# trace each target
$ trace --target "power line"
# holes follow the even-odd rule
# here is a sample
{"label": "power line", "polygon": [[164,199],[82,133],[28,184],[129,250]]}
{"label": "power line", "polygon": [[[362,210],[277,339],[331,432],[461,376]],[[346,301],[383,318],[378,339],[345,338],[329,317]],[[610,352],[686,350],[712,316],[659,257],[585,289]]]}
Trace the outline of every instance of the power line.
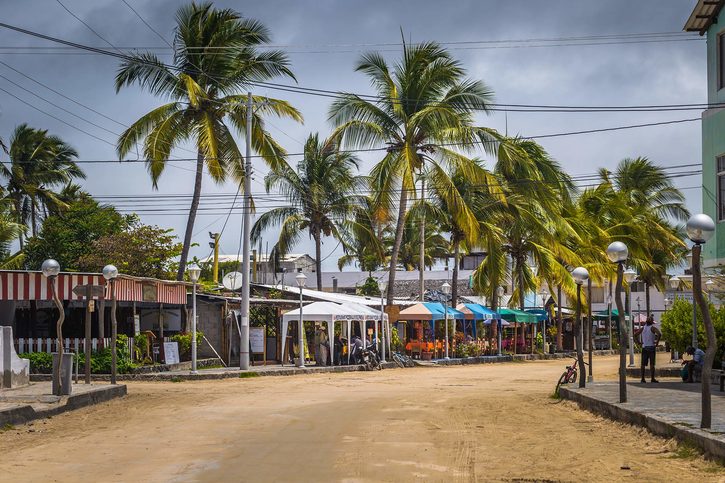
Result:
{"label": "power line", "polygon": [[140,19],[142,23],[165,43],[167,44],[169,48],[173,49],[173,47],[166,39],[163,35],[162,35],[147,22],[126,0],[122,0],[123,3]]}

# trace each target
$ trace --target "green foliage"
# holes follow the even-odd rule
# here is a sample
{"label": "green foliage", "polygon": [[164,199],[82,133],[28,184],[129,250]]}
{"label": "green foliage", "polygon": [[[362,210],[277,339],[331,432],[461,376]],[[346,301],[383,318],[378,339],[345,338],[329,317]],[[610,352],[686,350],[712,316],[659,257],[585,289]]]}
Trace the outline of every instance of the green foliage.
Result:
{"label": "green foliage", "polygon": [[182,245],[176,242],[176,237],[172,234],[173,230],[146,225],[135,221],[126,227],[123,231],[106,234],[93,241],[85,254],[78,259],[77,266],[79,270],[93,272],[109,263],[116,265],[120,272],[124,274],[165,279],[171,278],[174,274],[176,267],[175,259],[180,255]]}
{"label": "green foliage", "polygon": [[[184,357],[190,355],[191,347],[191,342],[192,338],[191,333],[180,333],[170,337],[171,342],[177,342],[179,347],[179,353],[180,357]],[[197,347],[202,344],[203,338],[203,333],[197,330],[196,335]]]}
{"label": "green foliage", "polygon": [[377,281],[374,277],[370,276],[365,280],[363,285],[357,287],[356,291],[358,295],[367,296],[380,296],[380,290]]}
{"label": "green foliage", "polygon": [[[86,254],[97,239],[114,234],[120,233],[135,221],[135,217],[121,215],[113,206],[103,206],[89,198],[84,198],[70,204],[67,210],[55,216],[51,216],[44,220],[38,235],[29,239],[24,249],[26,256],[25,265],[27,269],[37,270],[45,259],[54,258],[59,262],[62,270],[80,270],[79,260]],[[100,268],[105,264],[101,264],[93,270]]]}
{"label": "green foliage", "polygon": [[391,327],[391,349],[394,351],[403,351],[405,347],[399,335],[396,327]]}
{"label": "green foliage", "polygon": [[[693,304],[681,298],[676,298],[671,308],[662,316],[661,327],[663,338],[675,349],[682,353],[692,342],[692,322]],[[709,305],[710,314],[715,328],[717,343],[716,365],[722,359],[725,346],[725,307],[716,309],[713,305]],[[698,306],[697,315],[698,346],[703,349],[707,346],[705,330],[701,312]]]}
{"label": "green foliage", "polygon": [[17,355],[22,358],[30,360],[30,370],[32,374],[50,374],[52,371],[52,356],[50,353],[38,352],[32,353],[22,353]]}
{"label": "green foliage", "polygon": [[[23,353],[18,356],[30,360],[32,374],[52,374],[52,355],[48,353],[37,353]],[[117,338],[117,373],[130,373],[135,366],[130,359],[130,354],[128,348],[128,337],[120,334]],[[91,354],[91,372],[94,374],[109,374],[111,371],[111,363],[112,355],[111,348],[107,347],[100,351]],[[85,353],[78,353],[79,372],[85,371]]]}
{"label": "green foliage", "polygon": [[456,345],[455,356],[459,358],[471,357],[475,357],[481,355],[481,350],[476,344],[472,343],[460,343]]}
{"label": "green foliage", "polygon": [[146,363],[145,359],[147,358],[150,349],[149,344],[149,340],[148,335],[142,333],[134,336],[134,349],[135,353],[134,355],[137,360],[144,359],[143,363]]}
{"label": "green foliage", "polygon": [[251,378],[260,377],[260,374],[256,372],[243,372],[238,376],[241,378]]}

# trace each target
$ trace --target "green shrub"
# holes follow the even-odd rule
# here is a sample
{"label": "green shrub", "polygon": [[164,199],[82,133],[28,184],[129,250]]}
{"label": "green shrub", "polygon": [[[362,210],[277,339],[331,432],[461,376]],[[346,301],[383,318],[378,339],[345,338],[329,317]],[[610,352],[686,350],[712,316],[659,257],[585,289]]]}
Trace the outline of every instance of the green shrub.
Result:
{"label": "green shrub", "polygon": [[30,361],[30,372],[33,374],[50,374],[52,371],[52,354],[41,352],[36,352],[34,353],[23,353],[19,354],[19,357],[27,359]]}
{"label": "green shrub", "polygon": [[[179,353],[180,357],[190,356],[191,346],[191,333],[180,333],[170,337],[170,341],[178,343]],[[203,333],[197,330],[196,335],[197,348],[200,345],[203,339]]]}

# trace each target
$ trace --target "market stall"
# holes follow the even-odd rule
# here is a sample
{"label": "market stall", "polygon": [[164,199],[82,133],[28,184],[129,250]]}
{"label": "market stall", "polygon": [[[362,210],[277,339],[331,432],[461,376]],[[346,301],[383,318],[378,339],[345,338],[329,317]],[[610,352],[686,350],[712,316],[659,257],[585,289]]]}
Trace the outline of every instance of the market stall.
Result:
{"label": "market stall", "polygon": [[[425,341],[419,336],[416,341],[410,340],[410,348],[406,347],[409,351],[418,353],[427,352],[437,353],[443,348],[442,344],[439,344],[435,335],[435,322],[448,319],[453,320],[465,320],[465,314],[451,307],[446,307],[442,304],[437,302],[425,302],[416,304],[401,311],[398,316],[398,320],[429,322],[431,329],[433,341]],[[414,347],[413,342],[419,344]]]}

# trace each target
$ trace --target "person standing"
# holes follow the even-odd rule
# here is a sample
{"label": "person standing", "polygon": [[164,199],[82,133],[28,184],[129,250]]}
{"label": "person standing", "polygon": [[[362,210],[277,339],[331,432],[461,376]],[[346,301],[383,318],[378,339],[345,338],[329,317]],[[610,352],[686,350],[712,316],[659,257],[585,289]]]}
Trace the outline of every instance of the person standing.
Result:
{"label": "person standing", "polygon": [[650,314],[647,319],[644,327],[638,330],[635,335],[639,336],[642,347],[641,362],[641,382],[645,384],[645,372],[648,362],[650,363],[651,373],[651,382],[656,383],[660,382],[655,377],[655,367],[656,349],[662,336],[661,332],[654,324],[654,317]]}

